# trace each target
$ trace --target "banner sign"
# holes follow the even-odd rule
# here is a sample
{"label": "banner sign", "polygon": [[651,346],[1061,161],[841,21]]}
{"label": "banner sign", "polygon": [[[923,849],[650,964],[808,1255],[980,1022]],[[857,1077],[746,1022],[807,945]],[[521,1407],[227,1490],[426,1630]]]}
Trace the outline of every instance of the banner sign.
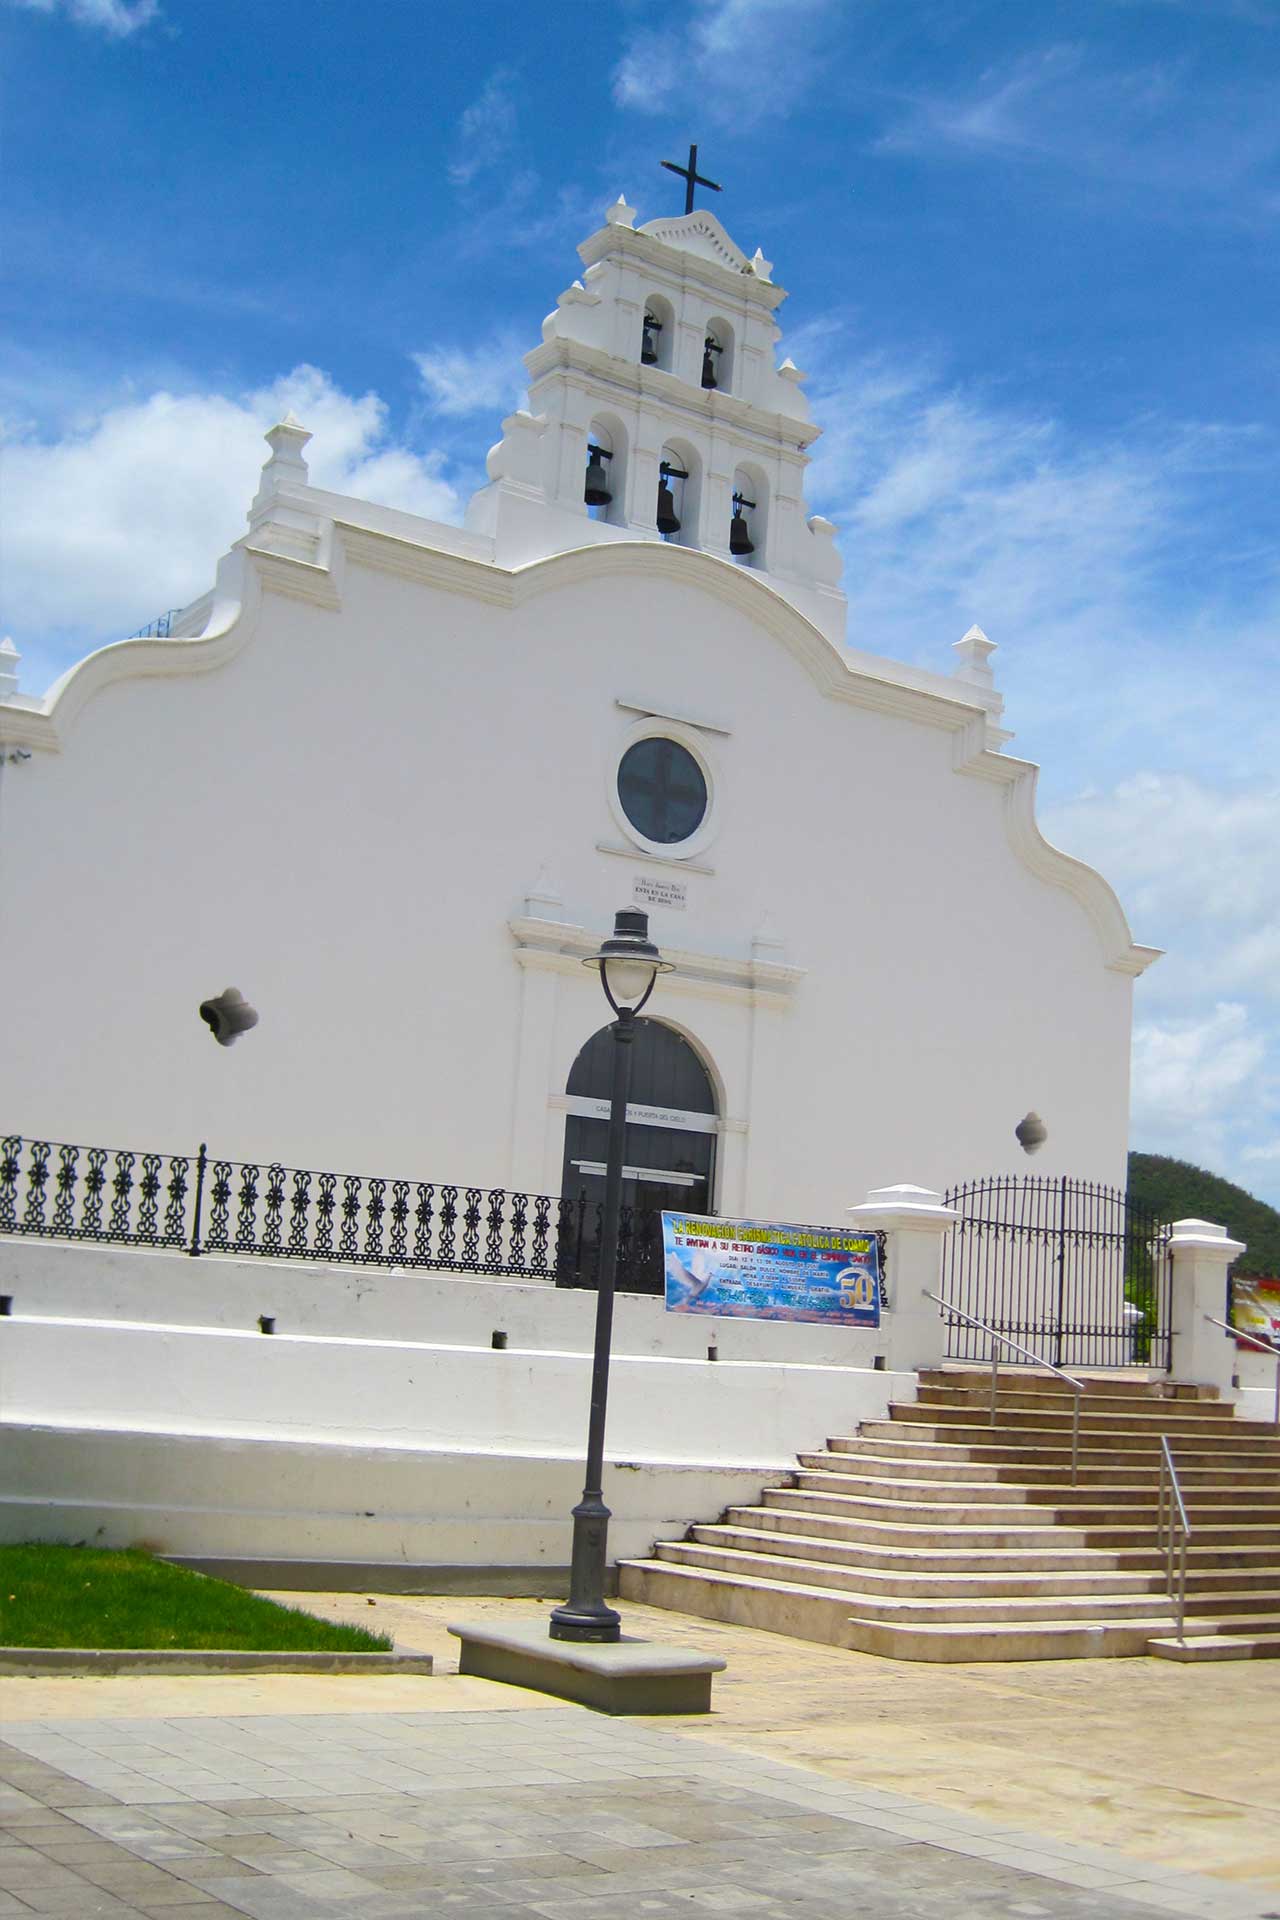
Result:
{"label": "banner sign", "polygon": [[1246,1275],[1233,1278],[1231,1320],[1234,1327],[1242,1332],[1280,1347],[1280,1278]]}
{"label": "banner sign", "polygon": [[881,1281],[877,1236],[827,1229],[705,1218],[663,1211],[666,1310],[726,1317],[746,1317],[874,1328],[880,1325]]}

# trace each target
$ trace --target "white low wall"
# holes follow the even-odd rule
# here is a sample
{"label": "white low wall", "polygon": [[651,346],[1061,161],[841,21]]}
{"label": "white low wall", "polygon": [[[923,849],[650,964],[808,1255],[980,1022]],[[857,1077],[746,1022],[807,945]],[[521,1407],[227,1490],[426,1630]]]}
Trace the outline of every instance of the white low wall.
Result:
{"label": "white low wall", "polygon": [[[558,1288],[548,1281],[501,1280],[415,1269],[388,1269],[216,1255],[189,1256],[172,1252],[92,1244],[0,1238],[0,1294],[12,1295],[15,1313],[254,1330],[260,1315],[272,1315],[280,1333],[315,1333],[488,1347],[493,1329],[506,1330],[513,1348],[590,1351],[596,1298],[591,1291]],[[717,1344],[722,1359],[779,1361],[868,1368],[885,1347],[884,1332],[667,1313],[659,1298],[619,1293],[615,1303],[613,1352],[705,1358],[708,1343]]]}
{"label": "white low wall", "polygon": [[[570,1510],[581,1493],[595,1296],[542,1284],[10,1241],[0,1243],[0,1290],[13,1296],[13,1314],[0,1320],[0,1407],[6,1466],[0,1489],[0,1537],[137,1543],[188,1556],[397,1563],[429,1568],[558,1568],[568,1563]],[[657,1299],[619,1298],[610,1391],[606,1496],[614,1510],[611,1555],[630,1558],[786,1478],[796,1455],[916,1394],[915,1376],[873,1369],[876,1336],[839,1329],[668,1316]],[[276,1335],[257,1331],[259,1313],[275,1315]],[[508,1333],[506,1350],[491,1347],[494,1327]]]}
{"label": "white low wall", "polygon": [[[277,1563],[257,1584],[297,1584],[280,1562],[394,1567],[396,1584],[432,1589],[431,1570],[563,1570],[569,1561],[572,1508],[582,1493],[582,1457],[505,1456],[444,1449],[378,1448],[39,1426],[0,1426],[6,1468],[0,1506],[0,1541],[40,1540],[147,1549],[183,1557]],[[757,1502],[765,1486],[785,1483],[786,1475],[728,1467],[665,1464],[607,1466],[604,1492],[612,1510],[611,1558],[646,1556],[657,1539],[680,1538],[692,1520],[717,1516],[730,1504]],[[318,1586],[350,1584],[343,1573],[322,1574]]]}
{"label": "white low wall", "polygon": [[1275,1421],[1277,1361],[1262,1353],[1241,1347],[1236,1350],[1235,1377],[1239,1384],[1233,1393],[1238,1415],[1243,1418],[1270,1423]]}
{"label": "white low wall", "polygon": [[[265,1439],[317,1439],[361,1445],[462,1447],[492,1454],[575,1453],[585,1441],[591,1366],[590,1354],[297,1335],[127,1322],[16,1316],[0,1321],[0,1417],[8,1422]],[[608,1437],[610,1458],[774,1468],[793,1465],[796,1451],[884,1414],[897,1376],[852,1368],[615,1354],[611,1369]]]}

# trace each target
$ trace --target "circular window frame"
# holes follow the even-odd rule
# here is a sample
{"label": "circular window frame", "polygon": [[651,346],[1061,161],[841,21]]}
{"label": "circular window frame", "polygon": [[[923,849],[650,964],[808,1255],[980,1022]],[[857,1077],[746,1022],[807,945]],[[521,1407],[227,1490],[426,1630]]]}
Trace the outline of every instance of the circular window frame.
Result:
{"label": "circular window frame", "polygon": [[[641,852],[653,858],[677,864],[694,857],[710,844],[718,828],[718,771],[705,743],[694,730],[680,723],[653,716],[636,723],[629,728],[614,753],[607,776],[607,799],[614,822],[625,838]],[[653,738],[670,740],[689,754],[701,772],[706,786],[707,802],[703,818],[692,834],[678,842],[656,842],[641,833],[630,820],[623,805],[618,782],[622,761],[634,745]]]}

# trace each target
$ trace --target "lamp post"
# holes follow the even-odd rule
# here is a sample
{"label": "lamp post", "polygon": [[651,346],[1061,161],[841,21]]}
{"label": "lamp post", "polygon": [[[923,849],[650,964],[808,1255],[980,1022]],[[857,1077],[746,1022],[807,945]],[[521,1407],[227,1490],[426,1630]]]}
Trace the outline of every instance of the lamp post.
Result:
{"label": "lamp post", "polygon": [[605,995],[616,1016],[613,1026],[614,1049],[588,1437],[584,1492],[573,1512],[573,1535],[569,1599],[551,1611],[549,1637],[569,1641],[614,1642],[620,1637],[620,1616],[604,1599],[609,1512],[602,1493],[604,1442],[620,1217],[625,1132],[635,1021],[652,993],[658,974],[673,969],[648,938],[648,914],[634,909],[617,910],[613,935],[583,964],[597,968]]}

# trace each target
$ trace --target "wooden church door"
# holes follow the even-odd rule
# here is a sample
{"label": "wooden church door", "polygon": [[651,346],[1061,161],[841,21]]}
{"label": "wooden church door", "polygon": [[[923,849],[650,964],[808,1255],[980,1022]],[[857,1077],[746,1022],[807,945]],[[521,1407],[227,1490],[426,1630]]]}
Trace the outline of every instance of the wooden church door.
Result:
{"label": "wooden church door", "polygon": [[[618,1287],[627,1291],[661,1291],[663,1270],[660,1214],[663,1209],[707,1213],[712,1207],[717,1113],[711,1078],[689,1042],[662,1022],[642,1018],[636,1022],[625,1143]],[[561,1194],[572,1206],[572,1247],[562,1249],[561,1265],[568,1284],[594,1285],[598,1270],[600,1225],[603,1209],[607,1125],[615,1043],[609,1026],[592,1035],[575,1060],[567,1085],[568,1104]]]}

